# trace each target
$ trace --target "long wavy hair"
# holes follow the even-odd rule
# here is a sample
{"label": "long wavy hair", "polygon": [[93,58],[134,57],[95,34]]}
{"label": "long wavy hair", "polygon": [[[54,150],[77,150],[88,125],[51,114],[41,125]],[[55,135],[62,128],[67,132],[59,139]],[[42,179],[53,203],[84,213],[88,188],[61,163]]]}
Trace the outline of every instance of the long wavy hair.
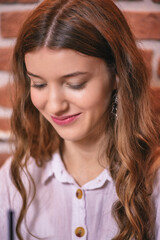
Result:
{"label": "long wavy hair", "polygon": [[[118,118],[110,118],[109,124],[106,130],[106,157],[111,175],[115,183],[117,195],[119,200],[113,204],[112,210],[120,231],[112,240],[131,240],[134,238],[140,240],[149,240],[154,239],[154,222],[150,214],[152,209],[150,196],[152,192],[152,186],[154,173],[156,169],[156,155],[159,142],[159,125],[151,106],[148,74],[143,59],[136,45],[135,40],[125,19],[121,12],[111,0],[45,0],[32,12],[24,24],[19,34],[14,51],[13,60],[13,69],[15,89],[13,111],[11,122],[14,144],[15,142],[15,149],[11,166],[12,179],[22,198],[23,202],[17,223],[16,232],[19,239],[24,240],[21,231],[21,225],[27,211],[28,204],[28,198],[21,174],[22,169],[27,168],[28,161],[31,155],[39,167],[43,167],[45,163],[51,159],[52,155],[59,146],[61,140],[51,125],[38,111],[31,102],[30,93],[30,83],[27,76],[24,58],[26,53],[36,50],[42,47],[46,47],[50,49],[58,49],[65,48],[72,49],[87,55],[104,59],[109,67],[113,69],[119,81],[118,86],[118,105],[117,114]],[[32,178],[28,172],[30,179],[34,186],[34,194],[36,194],[36,187]]]}

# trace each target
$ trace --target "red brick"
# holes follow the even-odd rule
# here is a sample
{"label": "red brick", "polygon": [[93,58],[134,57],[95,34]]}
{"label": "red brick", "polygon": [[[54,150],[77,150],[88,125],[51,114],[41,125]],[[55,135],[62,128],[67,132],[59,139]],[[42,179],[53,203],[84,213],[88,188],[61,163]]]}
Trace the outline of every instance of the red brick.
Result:
{"label": "red brick", "polygon": [[0,0],[0,3],[36,3],[39,1],[37,0]]}
{"label": "red brick", "polygon": [[160,87],[152,87],[151,92],[151,100],[153,108],[156,114],[157,113],[159,116],[160,114]]}
{"label": "red brick", "polygon": [[9,84],[6,85],[0,88],[0,106],[7,107],[11,107],[11,95],[13,90],[12,89],[13,87]]}
{"label": "red brick", "polygon": [[125,11],[123,12],[126,17],[131,28],[134,34],[137,39],[152,39],[159,40],[160,38],[160,12],[139,12]]}
{"label": "red brick", "polygon": [[9,131],[10,129],[10,119],[6,118],[2,118],[2,120],[0,117],[0,132],[1,130],[4,131]]}
{"label": "red brick", "polygon": [[151,0],[156,3],[160,3],[160,0]]}
{"label": "red brick", "polygon": [[[124,11],[124,13],[137,39],[160,39],[160,29],[159,25],[160,21],[160,13],[154,12],[138,12]],[[27,16],[29,11],[25,11],[21,12],[20,11],[16,12],[6,12],[2,13],[2,36],[5,37],[16,37],[19,29],[22,24]]]}
{"label": "red brick", "polygon": [[0,153],[0,168],[2,166],[7,159],[8,157],[9,159],[10,154],[6,153]]}
{"label": "red brick", "polygon": [[30,11],[17,11],[13,12],[3,12],[1,15],[1,33],[2,37],[6,38],[10,37],[16,37],[20,28],[21,27],[29,12]]}
{"label": "red brick", "polygon": [[11,66],[11,62],[13,50],[12,48],[6,48],[6,47],[4,48],[0,47],[0,70],[9,71]]}
{"label": "red brick", "polygon": [[158,67],[158,75],[160,78],[160,60],[159,58]]}

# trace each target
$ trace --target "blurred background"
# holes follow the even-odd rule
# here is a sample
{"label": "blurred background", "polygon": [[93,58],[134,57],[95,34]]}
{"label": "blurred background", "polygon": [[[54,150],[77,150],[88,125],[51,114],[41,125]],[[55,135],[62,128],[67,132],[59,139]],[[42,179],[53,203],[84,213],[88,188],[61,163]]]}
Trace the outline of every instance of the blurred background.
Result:
{"label": "blurred background", "polygon": [[[40,1],[36,0],[0,0],[0,167],[11,153],[11,148],[9,143],[10,129],[10,117],[12,112],[10,100],[10,94],[13,89],[8,83],[13,81],[10,72],[10,66],[12,55],[12,53],[18,31],[24,20],[29,12],[38,5]],[[131,28],[137,40],[137,44],[142,52],[148,68],[150,72],[151,84],[153,86],[160,86],[160,0],[127,0],[123,1],[117,0],[115,2],[117,6],[121,9],[126,17]]]}

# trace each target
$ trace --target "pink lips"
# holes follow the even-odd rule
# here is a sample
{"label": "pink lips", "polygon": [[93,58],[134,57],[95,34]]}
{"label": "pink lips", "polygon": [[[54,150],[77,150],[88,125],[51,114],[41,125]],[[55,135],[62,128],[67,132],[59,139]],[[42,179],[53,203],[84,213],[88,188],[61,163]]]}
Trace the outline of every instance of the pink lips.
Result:
{"label": "pink lips", "polygon": [[54,116],[51,117],[54,122],[59,125],[66,125],[71,123],[77,119],[80,115],[82,113],[78,113],[78,114],[68,116],[58,117],[52,117]]}

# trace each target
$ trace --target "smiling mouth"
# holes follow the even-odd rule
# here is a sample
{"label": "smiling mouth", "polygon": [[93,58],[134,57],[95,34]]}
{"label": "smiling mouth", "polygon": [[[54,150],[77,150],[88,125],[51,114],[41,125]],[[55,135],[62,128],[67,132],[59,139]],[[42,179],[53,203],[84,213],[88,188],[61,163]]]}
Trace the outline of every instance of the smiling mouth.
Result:
{"label": "smiling mouth", "polygon": [[56,117],[51,116],[52,119],[56,124],[61,125],[65,125],[69,124],[73,122],[77,119],[78,119],[81,114],[82,113],[78,113],[78,114],[68,116]]}

